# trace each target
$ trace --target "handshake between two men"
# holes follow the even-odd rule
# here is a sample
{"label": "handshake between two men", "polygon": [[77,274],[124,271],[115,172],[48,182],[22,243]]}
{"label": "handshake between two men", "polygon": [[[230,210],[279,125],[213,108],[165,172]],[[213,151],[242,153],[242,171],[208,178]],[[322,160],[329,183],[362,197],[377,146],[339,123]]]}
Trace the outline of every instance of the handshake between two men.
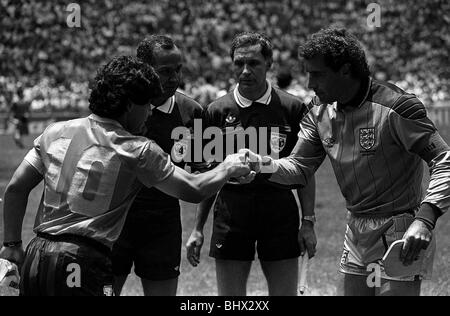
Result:
{"label": "handshake between two men", "polygon": [[240,184],[247,184],[252,182],[255,178],[257,174],[261,173],[265,173],[270,174],[275,172],[275,168],[273,164],[271,159],[267,157],[263,157],[259,155],[254,153],[248,149],[241,149],[237,154],[229,155],[225,161],[231,164],[234,169],[232,173],[233,175],[233,181],[236,181]]}

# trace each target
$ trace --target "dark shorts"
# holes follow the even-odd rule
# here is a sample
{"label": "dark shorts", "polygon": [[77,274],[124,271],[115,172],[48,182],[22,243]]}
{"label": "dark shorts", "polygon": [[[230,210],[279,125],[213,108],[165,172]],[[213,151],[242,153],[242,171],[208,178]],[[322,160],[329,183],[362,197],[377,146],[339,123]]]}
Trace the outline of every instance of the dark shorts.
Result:
{"label": "dark shorts", "polygon": [[255,259],[255,251],[257,250],[259,259],[263,261],[276,261],[296,258],[300,256],[300,249],[298,241],[299,215],[298,207],[291,190],[263,190],[243,192],[237,185],[235,188],[227,188],[222,190],[215,204],[213,233],[211,241],[210,256],[217,259],[228,260],[251,261]]}
{"label": "dark shorts", "polygon": [[112,265],[109,251],[105,246],[97,248],[92,242],[85,242],[82,237],[67,236],[63,236],[44,238],[40,235],[31,241],[27,248],[25,260],[22,268],[20,290],[21,296],[113,296],[113,284]]}
{"label": "dark shorts", "polygon": [[130,274],[133,264],[135,267],[135,272],[138,277],[148,280],[155,281],[169,280],[176,278],[180,275],[180,271],[182,234],[180,212],[180,206],[174,208],[158,210],[156,211],[135,210],[129,213],[124,227],[120,237],[113,248],[113,272],[115,276],[125,276]]}

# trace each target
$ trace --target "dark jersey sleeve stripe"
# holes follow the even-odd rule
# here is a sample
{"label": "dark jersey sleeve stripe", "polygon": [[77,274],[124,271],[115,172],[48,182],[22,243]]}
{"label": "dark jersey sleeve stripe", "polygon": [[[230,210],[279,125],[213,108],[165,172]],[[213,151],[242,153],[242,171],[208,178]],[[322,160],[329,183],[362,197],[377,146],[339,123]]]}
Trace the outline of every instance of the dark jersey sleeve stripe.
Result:
{"label": "dark jersey sleeve stripe", "polygon": [[400,96],[398,100],[393,104],[392,110],[394,111],[404,118],[414,120],[422,119],[426,117],[426,110],[423,104],[413,95],[403,94],[405,95]]}

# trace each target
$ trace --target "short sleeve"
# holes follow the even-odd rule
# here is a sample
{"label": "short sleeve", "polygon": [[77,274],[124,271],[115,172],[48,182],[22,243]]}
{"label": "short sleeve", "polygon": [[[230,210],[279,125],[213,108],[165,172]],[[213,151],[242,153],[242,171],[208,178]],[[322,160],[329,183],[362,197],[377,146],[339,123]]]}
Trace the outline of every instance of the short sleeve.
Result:
{"label": "short sleeve", "polygon": [[141,154],[139,158],[137,174],[138,178],[145,186],[150,187],[162,182],[172,175],[175,169],[174,165],[171,161],[170,156],[163,151],[156,143],[152,141],[148,141],[144,147]]}
{"label": "short sleeve", "polygon": [[27,162],[33,167],[42,175],[45,173],[45,167],[40,154],[40,142],[42,135],[37,138],[36,138],[34,142],[34,146],[27,154],[24,159]]}

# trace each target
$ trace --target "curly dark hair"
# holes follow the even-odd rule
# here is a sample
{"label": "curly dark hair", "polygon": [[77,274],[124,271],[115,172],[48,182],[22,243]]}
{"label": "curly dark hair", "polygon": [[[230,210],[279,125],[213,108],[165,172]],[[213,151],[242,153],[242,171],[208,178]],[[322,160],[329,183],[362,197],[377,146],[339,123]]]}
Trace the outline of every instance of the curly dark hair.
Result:
{"label": "curly dark hair", "polygon": [[178,48],[177,46],[171,37],[164,35],[151,35],[139,43],[137,50],[137,58],[146,63],[150,65],[154,65],[154,53],[156,49],[172,50]]}
{"label": "curly dark hair", "polygon": [[310,39],[304,44],[299,47],[299,57],[308,60],[318,56],[323,56],[326,65],[335,71],[339,70],[346,63],[350,64],[352,76],[359,79],[364,79],[371,75],[364,50],[361,44],[356,37],[345,29],[341,28],[326,28],[312,35]]}
{"label": "curly dark hair", "polygon": [[99,69],[91,87],[92,89],[89,100],[89,108],[93,113],[103,117],[115,119],[121,116],[125,111],[130,101],[138,105],[147,105],[151,99],[159,97],[162,93],[162,89],[158,76],[152,67],[131,56],[120,56],[113,59]]}
{"label": "curly dark hair", "polygon": [[257,45],[261,45],[262,50],[261,51],[266,61],[268,61],[271,67],[273,60],[273,46],[269,38],[265,34],[253,32],[244,32],[235,36],[232,42],[230,50],[230,55],[232,60],[234,60],[234,56],[236,49],[247,46]]}

